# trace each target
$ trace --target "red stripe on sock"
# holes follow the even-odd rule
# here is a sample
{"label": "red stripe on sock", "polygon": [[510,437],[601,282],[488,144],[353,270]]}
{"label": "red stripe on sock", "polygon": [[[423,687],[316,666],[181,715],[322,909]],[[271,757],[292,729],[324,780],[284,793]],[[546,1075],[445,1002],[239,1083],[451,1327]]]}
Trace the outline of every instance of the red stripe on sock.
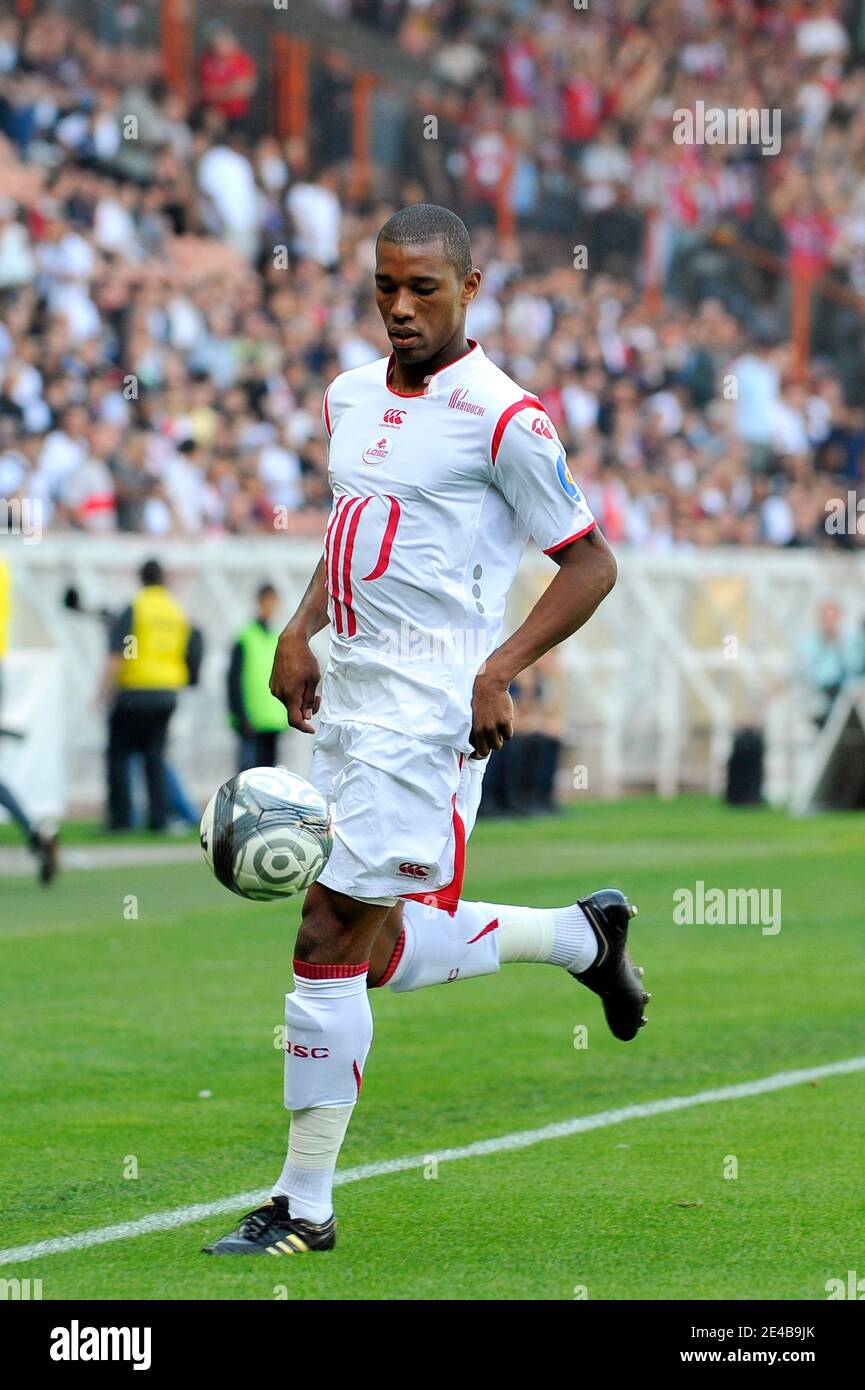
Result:
{"label": "red stripe on sock", "polygon": [[469,940],[467,944],[472,944],[480,939],[487,934],[499,927],[499,919],[495,918],[485,926],[482,929],[477,935]]}
{"label": "red stripe on sock", "polygon": [[308,979],[335,979],[356,977],[368,972],[369,962],[354,965],[344,964],[317,964],[305,962],[295,958],[293,962],[293,968],[295,976]]}
{"label": "red stripe on sock", "polygon": [[405,931],[403,928],[394,947],[393,953],[383,974],[373,987],[381,987],[387,984],[395,972],[404,952],[405,946]]}

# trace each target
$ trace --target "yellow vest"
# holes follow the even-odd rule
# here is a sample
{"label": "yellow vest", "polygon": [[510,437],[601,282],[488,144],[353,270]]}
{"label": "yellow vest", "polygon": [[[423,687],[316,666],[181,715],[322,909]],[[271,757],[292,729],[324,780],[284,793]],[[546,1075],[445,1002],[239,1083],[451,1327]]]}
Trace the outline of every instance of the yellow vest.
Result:
{"label": "yellow vest", "polygon": [[0,559],[0,659],[4,656],[8,650],[9,636],[9,630],[11,622],[11,577],[8,565]]}
{"label": "yellow vest", "polygon": [[164,586],[148,585],[141,589],[132,604],[132,642],[126,642],[117,681],[123,689],[178,689],[188,684],[188,672],[185,658],[190,627],[182,608]]}

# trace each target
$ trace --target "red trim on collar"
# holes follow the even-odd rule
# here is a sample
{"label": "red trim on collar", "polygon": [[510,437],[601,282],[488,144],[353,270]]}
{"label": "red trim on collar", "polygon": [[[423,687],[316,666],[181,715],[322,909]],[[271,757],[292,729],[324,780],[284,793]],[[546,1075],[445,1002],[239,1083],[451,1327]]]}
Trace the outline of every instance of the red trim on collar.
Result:
{"label": "red trim on collar", "polygon": [[[395,360],[395,353],[392,351],[388,359],[385,382],[387,388],[390,393],[402,398],[416,398],[428,395],[428,389],[412,393],[405,393],[398,391],[390,385],[389,380],[390,373]],[[478,348],[478,341],[467,338],[468,347],[465,353],[431,374],[430,379],[449,369],[467,357]]]}

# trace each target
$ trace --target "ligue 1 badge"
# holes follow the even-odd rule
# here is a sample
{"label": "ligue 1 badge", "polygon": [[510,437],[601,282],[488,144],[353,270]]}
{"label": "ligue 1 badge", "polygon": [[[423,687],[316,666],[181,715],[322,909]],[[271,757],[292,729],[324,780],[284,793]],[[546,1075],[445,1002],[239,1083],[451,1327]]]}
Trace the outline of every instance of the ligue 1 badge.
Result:
{"label": "ligue 1 badge", "polygon": [[563,452],[559,457],[556,465],[558,478],[561,486],[566,495],[574,502],[579,501],[582,495],[571,473]]}

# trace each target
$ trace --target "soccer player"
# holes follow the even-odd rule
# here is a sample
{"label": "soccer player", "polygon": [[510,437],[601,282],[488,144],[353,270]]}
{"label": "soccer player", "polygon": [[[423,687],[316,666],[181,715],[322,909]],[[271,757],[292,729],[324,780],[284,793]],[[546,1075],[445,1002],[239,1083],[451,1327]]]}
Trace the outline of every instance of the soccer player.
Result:
{"label": "soccer player", "polygon": [[[337,1158],[359,1092],[373,1031],[368,986],[406,990],[495,972],[507,961],[535,961],[561,967],[599,995],[614,1036],[630,1041],[642,1025],[648,996],[627,951],[628,920],[636,911],[621,892],[606,888],[556,910],[473,902],[461,899],[466,840],[475,820],[487,760],[512,734],[511,681],[583,625],[615,584],[616,564],[568,467],[564,451],[541,401],[527,394],[466,338],[465,315],[480,286],[465,224],[446,208],[418,203],[395,213],[378,233],[375,294],[393,350],[389,357],[339,375],[326,390],[323,405],[333,503],[321,559],[297,611],[280,636],[270,687],[286,707],[290,726],[315,736],[311,780],[331,805],[335,842],[327,867],[306,894],[294,959],[295,990],[286,996],[285,1107],[292,1113],[287,1160],[267,1202],[206,1250],[214,1254],[287,1254],[332,1248],[336,1239],[331,1190]],[[559,570],[523,624],[500,646],[505,600],[530,535]],[[310,638],[330,622],[330,658],[323,685]]]}
{"label": "soccer player", "polygon": [[[59,837],[55,826],[47,821],[40,825],[34,824],[9,786],[0,781],[0,807],[6,810],[22,831],[28,848],[36,860],[38,881],[45,887],[55,879],[58,867]],[[6,654],[12,609],[12,583],[9,569],[4,560],[0,559],[0,663]],[[20,733],[0,727],[0,738],[21,738]],[[0,700],[2,698],[2,664],[0,664]]]}

